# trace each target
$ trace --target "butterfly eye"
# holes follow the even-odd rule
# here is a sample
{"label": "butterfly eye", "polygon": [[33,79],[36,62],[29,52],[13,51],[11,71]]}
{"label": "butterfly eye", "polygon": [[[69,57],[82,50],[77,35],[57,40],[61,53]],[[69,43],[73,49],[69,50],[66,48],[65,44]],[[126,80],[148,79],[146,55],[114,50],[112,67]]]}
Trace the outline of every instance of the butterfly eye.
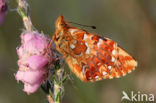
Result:
{"label": "butterfly eye", "polygon": [[64,22],[60,24],[62,28],[63,27],[66,27],[68,25]]}
{"label": "butterfly eye", "polygon": [[60,24],[61,26],[65,26],[65,24],[63,23]]}

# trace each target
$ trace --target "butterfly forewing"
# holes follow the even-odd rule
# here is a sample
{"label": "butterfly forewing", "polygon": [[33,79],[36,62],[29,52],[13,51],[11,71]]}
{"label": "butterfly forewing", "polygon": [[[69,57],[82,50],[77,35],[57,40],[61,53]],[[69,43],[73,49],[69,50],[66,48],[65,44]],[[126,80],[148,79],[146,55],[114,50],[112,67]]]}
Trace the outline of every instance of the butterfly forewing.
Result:
{"label": "butterfly forewing", "polygon": [[[56,44],[57,50],[61,52],[64,56],[65,54],[66,62],[68,63],[69,67],[72,71],[74,73],[83,81],[95,81],[108,78],[111,79],[115,77],[119,78],[117,77],[123,76],[130,72],[136,67],[137,63],[131,56],[117,45],[117,43],[112,40],[108,38],[101,37],[95,34],[87,32],[86,31],[79,28],[72,27],[67,23],[64,21],[63,16],[59,17],[56,23],[57,27],[59,25],[59,29],[56,32],[53,38],[55,38],[59,35],[60,35],[59,40],[53,39]],[[64,25],[62,27],[58,24]]]}

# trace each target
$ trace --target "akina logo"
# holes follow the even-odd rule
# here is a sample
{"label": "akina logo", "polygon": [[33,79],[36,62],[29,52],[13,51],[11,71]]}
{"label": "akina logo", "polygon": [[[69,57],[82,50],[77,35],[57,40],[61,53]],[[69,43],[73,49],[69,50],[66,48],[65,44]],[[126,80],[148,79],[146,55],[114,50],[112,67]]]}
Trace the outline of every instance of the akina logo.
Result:
{"label": "akina logo", "polygon": [[126,100],[134,102],[141,102],[139,101],[143,102],[147,101],[148,102],[154,102],[154,94],[148,94],[142,93],[139,91],[137,92],[131,91],[129,96],[125,91],[122,91],[122,95],[123,95],[121,99],[121,101],[126,101]]}

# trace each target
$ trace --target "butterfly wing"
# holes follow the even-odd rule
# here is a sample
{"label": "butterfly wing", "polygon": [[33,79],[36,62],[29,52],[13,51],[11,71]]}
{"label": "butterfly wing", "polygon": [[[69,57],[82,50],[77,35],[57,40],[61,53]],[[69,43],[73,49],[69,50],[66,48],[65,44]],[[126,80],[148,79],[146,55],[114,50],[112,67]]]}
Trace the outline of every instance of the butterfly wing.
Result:
{"label": "butterfly wing", "polygon": [[107,79],[107,78],[111,79],[114,78],[118,78],[125,75],[133,70],[134,70],[137,65],[137,62],[125,51],[117,45],[117,43],[112,40],[108,38],[104,38],[99,36],[95,34],[89,33],[85,31],[78,28],[69,28],[68,31],[71,35],[73,39],[69,42],[70,53],[69,56],[67,56],[66,60],[69,66],[73,73],[75,73],[79,79],[80,78],[83,81],[91,81],[91,82],[103,79]]}

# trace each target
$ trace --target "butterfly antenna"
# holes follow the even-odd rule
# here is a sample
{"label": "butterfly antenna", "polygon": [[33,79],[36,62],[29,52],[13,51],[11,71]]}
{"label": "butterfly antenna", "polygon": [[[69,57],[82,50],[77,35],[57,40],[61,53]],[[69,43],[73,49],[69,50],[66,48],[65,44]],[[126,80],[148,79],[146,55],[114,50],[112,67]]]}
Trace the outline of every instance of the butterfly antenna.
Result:
{"label": "butterfly antenna", "polygon": [[82,26],[87,27],[91,27],[92,29],[96,29],[96,26],[92,26],[81,24],[73,22],[68,22],[70,23]]}

